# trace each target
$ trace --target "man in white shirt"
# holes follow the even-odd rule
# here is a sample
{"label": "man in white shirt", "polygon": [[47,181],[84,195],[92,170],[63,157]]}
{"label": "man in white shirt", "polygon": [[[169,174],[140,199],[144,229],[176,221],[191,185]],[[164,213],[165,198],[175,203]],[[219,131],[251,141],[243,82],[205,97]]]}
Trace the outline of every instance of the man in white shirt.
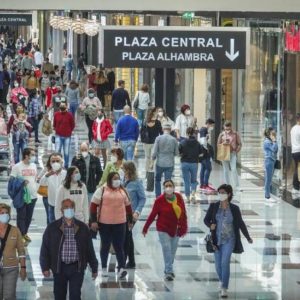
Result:
{"label": "man in white shirt", "polygon": [[34,59],[36,67],[38,67],[40,70],[44,61],[44,58],[42,53],[41,53],[39,48],[36,48],[36,51],[34,53]]}
{"label": "man in white shirt", "polygon": [[26,186],[30,195],[30,199],[24,199],[24,204],[21,208],[17,208],[17,225],[21,232],[23,236],[25,242],[30,242],[31,240],[28,235],[28,230],[31,223],[34,209],[37,198],[37,184],[36,180],[37,174],[37,168],[35,163],[36,159],[34,150],[30,148],[25,148],[22,153],[22,161],[13,166],[11,173],[11,177],[22,177],[25,181]]}
{"label": "man in white shirt", "polygon": [[296,116],[296,120],[297,122],[292,128],[290,133],[291,135],[292,156],[295,162],[295,167],[293,179],[293,188],[292,193],[297,194],[295,193],[299,193],[300,186],[299,182],[298,171],[298,164],[300,161],[300,114],[299,112]]}

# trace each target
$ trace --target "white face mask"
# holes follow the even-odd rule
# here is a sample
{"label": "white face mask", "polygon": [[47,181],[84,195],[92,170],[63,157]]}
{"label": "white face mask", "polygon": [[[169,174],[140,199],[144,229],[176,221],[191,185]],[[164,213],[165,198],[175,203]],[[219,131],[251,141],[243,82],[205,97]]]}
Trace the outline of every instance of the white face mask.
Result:
{"label": "white face mask", "polygon": [[211,132],[214,130],[214,127],[209,127],[208,131]]}
{"label": "white face mask", "polygon": [[55,172],[61,169],[61,163],[55,162],[51,164],[51,166],[54,172]]}
{"label": "white face mask", "polygon": [[220,201],[224,201],[228,199],[228,194],[218,194],[219,198]]}
{"label": "white face mask", "polygon": [[185,115],[189,116],[190,114],[191,116],[191,111],[190,110],[186,110],[185,113]]}
{"label": "white face mask", "polygon": [[158,116],[161,117],[163,117],[163,112],[158,112]]}
{"label": "white face mask", "polygon": [[121,180],[119,179],[117,180],[112,180],[112,186],[113,188],[117,188],[120,187],[121,183]]}
{"label": "white face mask", "polygon": [[81,152],[81,153],[84,159],[85,158],[88,156],[88,152],[86,151],[85,151]]}
{"label": "white face mask", "polygon": [[113,155],[112,157],[111,155],[111,161],[112,163],[116,163],[118,159],[117,158],[117,157]]}
{"label": "white face mask", "polygon": [[174,192],[174,188],[170,187],[166,187],[164,190],[165,194],[170,195],[172,195]]}

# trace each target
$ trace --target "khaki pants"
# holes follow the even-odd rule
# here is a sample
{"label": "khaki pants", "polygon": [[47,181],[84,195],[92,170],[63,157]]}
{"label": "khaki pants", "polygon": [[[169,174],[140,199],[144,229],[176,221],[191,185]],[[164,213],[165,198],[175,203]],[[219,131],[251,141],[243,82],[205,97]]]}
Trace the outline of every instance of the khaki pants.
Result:
{"label": "khaki pants", "polygon": [[17,267],[14,267],[10,268],[4,268],[0,270],[0,299],[13,300],[17,299],[16,298],[16,286],[19,272],[19,268]]}
{"label": "khaki pants", "polygon": [[144,143],[143,145],[145,154],[146,164],[145,162],[146,172],[147,172],[151,171],[150,166],[152,161],[151,157],[152,151],[154,144],[146,144]]}

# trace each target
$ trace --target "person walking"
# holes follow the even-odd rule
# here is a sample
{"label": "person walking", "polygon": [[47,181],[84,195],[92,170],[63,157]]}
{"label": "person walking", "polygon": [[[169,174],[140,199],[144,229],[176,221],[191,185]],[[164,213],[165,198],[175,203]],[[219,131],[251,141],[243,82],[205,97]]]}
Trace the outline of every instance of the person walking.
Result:
{"label": "person walking", "polygon": [[96,191],[97,185],[101,179],[103,171],[102,172],[101,164],[99,158],[93,155],[89,152],[89,148],[87,143],[83,142],[80,146],[80,154],[73,157],[71,165],[77,167],[81,176],[81,181],[86,185],[88,194],[88,200],[90,201],[94,192]]}
{"label": "person walking", "polygon": [[67,100],[69,104],[69,110],[73,116],[74,120],[75,119],[75,115],[78,107],[79,105],[80,100],[78,84],[77,85],[76,81],[72,80],[73,81],[70,81],[69,85],[66,90],[65,93]]}
{"label": "person walking", "polygon": [[233,190],[231,185],[224,184],[218,187],[219,202],[211,203],[204,219],[204,223],[211,231],[214,248],[215,266],[220,284],[220,295],[223,299],[228,297],[227,289],[228,290],[230,274],[230,259],[232,253],[242,253],[244,250],[241,242],[240,229],[250,244],[253,243],[246,226],[242,218],[241,212],[238,206],[231,203],[233,196]]}
{"label": "person walking", "polygon": [[119,120],[123,115],[124,111],[123,111],[125,106],[127,105],[127,106],[131,107],[131,104],[128,92],[125,88],[125,81],[123,80],[119,80],[118,83],[118,88],[113,91],[112,95],[111,110],[111,114],[113,114],[115,124],[116,126]]}
{"label": "person walking", "polygon": [[84,112],[86,124],[88,128],[88,133],[89,143],[91,143],[93,139],[93,131],[92,127],[94,122],[98,115],[98,109],[102,109],[102,105],[98,97],[95,96],[95,90],[90,88],[88,91],[88,97],[85,98],[80,106],[80,109]]}
{"label": "person walking", "polygon": [[140,128],[145,119],[147,110],[150,104],[149,86],[147,84],[143,84],[141,87],[141,89],[137,92],[135,97],[133,101],[132,109],[136,110],[139,126]]}
{"label": "person walking", "polygon": [[48,73],[49,75],[50,73],[50,72],[54,71],[54,68],[53,63],[50,62],[48,57],[46,57],[42,66],[42,72],[43,74],[46,70]]}
{"label": "person walking", "polygon": [[71,54],[68,54],[68,55],[64,62],[65,68],[67,75],[67,80],[70,81],[72,80],[72,74],[74,67],[74,62]]}
{"label": "person walking", "polygon": [[28,235],[28,230],[31,223],[35,205],[37,200],[37,184],[36,179],[37,175],[36,158],[34,150],[30,148],[25,148],[22,153],[22,161],[14,165],[12,168],[10,176],[14,178],[22,177],[25,182],[26,195],[28,195],[28,197],[23,196],[23,205],[19,208],[16,209],[17,213],[17,225],[22,235],[25,242],[31,242],[31,239]]}
{"label": "person walking", "polygon": [[92,126],[93,138],[92,146],[96,151],[96,149],[100,149],[102,155],[104,166],[105,169],[107,162],[107,152],[111,147],[108,137],[113,131],[113,129],[110,122],[106,117],[105,113],[103,109],[99,109],[97,118],[94,121]]}
{"label": "person walking", "polygon": [[20,275],[21,280],[24,281],[27,275],[26,268],[26,255],[22,238],[22,236],[18,228],[10,224],[9,223],[11,219],[11,208],[8,204],[0,203],[0,236],[1,242],[0,257],[1,261],[0,278],[0,299],[16,299],[17,280]]}
{"label": "person walking", "polygon": [[31,72],[33,65],[34,67],[34,62],[32,58],[29,55],[28,51],[25,51],[24,56],[22,59],[21,64],[21,69],[23,73],[23,74],[27,71]]}
{"label": "person walking", "polygon": [[108,92],[109,87],[108,86],[108,81],[106,77],[105,76],[103,71],[98,71],[96,74],[95,80],[94,82],[96,86],[97,96],[100,100],[103,108],[104,107],[106,106],[105,100],[105,96]]}
{"label": "person walking", "polygon": [[65,179],[67,171],[63,169],[63,162],[61,153],[54,152],[50,155],[46,165],[47,171],[40,180],[40,186],[46,186],[48,193],[47,199],[48,219],[48,223],[55,222],[55,203],[58,193],[58,188]]}
{"label": "person walking", "polygon": [[295,165],[294,173],[293,178],[293,185],[292,194],[296,195],[300,197],[300,187],[298,169],[299,164],[300,160],[300,113],[296,113],[296,122],[297,122],[292,128],[290,132],[291,140],[292,157],[294,161]]}
{"label": "person walking", "polygon": [[28,118],[29,122],[31,125],[34,132],[35,139],[35,143],[41,143],[41,141],[39,139],[39,126],[40,118],[39,120],[40,115],[42,112],[42,107],[39,99],[37,93],[36,89],[31,95],[29,98],[28,113]]}
{"label": "person walking", "polygon": [[53,124],[53,128],[55,131],[55,146],[56,152],[61,152],[63,148],[64,156],[64,160],[65,168],[68,168],[69,162],[69,157],[71,137],[73,131],[75,126],[75,124],[73,116],[71,113],[66,111],[67,109],[66,103],[61,103],[59,109],[60,107],[60,112],[55,112],[54,117]]}
{"label": "person walking", "polygon": [[79,82],[80,81],[82,76],[85,71],[84,54],[85,53],[81,53],[78,59],[77,64],[77,82]]}
{"label": "person walking", "polygon": [[187,133],[187,128],[190,127],[195,128],[197,120],[191,114],[191,110],[189,105],[185,104],[181,106],[181,112],[176,119],[175,124],[175,129],[177,137],[178,140],[181,141],[186,138],[187,138],[186,131]]}
{"label": "person walking", "polygon": [[214,152],[213,148],[211,144],[211,132],[213,131],[215,122],[213,119],[210,118],[206,120],[205,126],[201,127],[199,131],[199,141],[202,146],[203,146],[204,154],[200,161],[201,165],[200,178],[200,190],[210,193],[211,192],[215,192],[215,190],[209,183],[209,179],[212,168],[212,166],[211,162],[213,158],[214,154]]}
{"label": "person walking", "polygon": [[102,275],[106,276],[107,263],[110,246],[113,245],[116,254],[118,265],[118,275],[119,279],[124,279],[128,272],[124,270],[125,266],[124,244],[126,235],[127,217],[129,222],[128,227],[132,229],[132,210],[129,197],[125,189],[121,185],[120,175],[116,172],[113,172],[108,175],[106,185],[97,189],[92,198],[90,209],[91,225],[92,230],[99,231],[101,239],[101,248],[100,253],[102,269]]}
{"label": "person walking", "polygon": [[124,153],[125,160],[133,160],[134,158],[134,152],[137,140],[138,140],[139,134],[139,126],[137,121],[135,118],[131,116],[131,107],[126,105],[124,108],[124,116],[122,116],[119,120],[117,124],[115,136],[115,144],[116,144],[120,143],[120,147],[123,149]]}
{"label": "person walking", "polygon": [[222,161],[223,170],[225,183],[228,184],[232,183],[231,182],[230,177],[230,172],[233,176],[233,182],[237,191],[242,191],[242,190],[240,186],[240,182],[237,170],[237,156],[240,151],[241,151],[242,145],[241,139],[239,133],[235,131],[232,130],[232,127],[231,122],[227,121],[224,124],[224,129],[219,135],[217,143],[220,144],[229,145],[230,147],[230,160],[228,161]]}
{"label": "person walking", "polygon": [[266,204],[271,203],[276,203],[277,199],[271,198],[271,191],[272,179],[274,171],[275,163],[277,159],[278,147],[278,145],[276,141],[276,134],[275,130],[271,127],[270,127],[265,130],[264,135],[265,137],[263,145],[264,152],[264,156],[265,178],[264,176],[265,184],[265,198]]}
{"label": "person walking", "polygon": [[168,180],[171,179],[174,170],[175,158],[179,153],[178,148],[178,144],[176,139],[170,135],[171,129],[171,123],[163,123],[162,128],[163,126],[163,135],[158,136],[155,141],[152,154],[152,158],[153,162],[156,158],[155,177],[155,193],[157,198],[161,193],[161,178],[164,173],[164,180]]}
{"label": "person walking", "polygon": [[198,182],[197,181],[197,177],[199,158],[202,153],[203,155],[203,150],[200,144],[196,138],[196,132],[192,127],[188,127],[186,134],[188,138],[184,139],[179,145],[179,153],[181,157],[181,167],[184,184],[185,193],[187,204],[191,203],[196,204],[196,200],[195,195]]}
{"label": "person walking", "polygon": [[142,232],[145,237],[150,226],[156,218],[156,230],[157,230],[163,254],[164,262],[164,272],[166,281],[173,281],[175,277],[175,273],[173,267],[175,257],[178,245],[179,238],[184,236],[188,232],[187,217],[184,201],[180,193],[175,192],[175,183],[171,180],[166,180],[163,185],[164,187],[164,193],[158,197],[155,201],[150,214],[147,219]]}
{"label": "person walking", "polygon": [[69,199],[64,199],[61,204],[61,218],[49,224],[44,232],[42,242],[40,253],[40,267],[45,278],[49,278],[51,269],[54,278],[53,291],[55,300],[66,300],[68,290],[70,300],[81,300],[81,290],[84,278],[85,269],[89,263],[94,281],[98,275],[98,264],[89,230],[86,224],[75,218],[76,207],[75,202]]}
{"label": "person walking", "polygon": [[40,69],[42,68],[42,65],[44,61],[44,57],[42,53],[38,47],[35,49],[34,56],[34,62],[36,67]]}
{"label": "person walking", "polygon": [[[125,177],[125,181],[124,186],[128,192],[131,203],[133,214],[133,226],[137,222],[145,204],[146,200],[145,192],[144,188],[143,183],[138,177],[137,171],[134,162],[128,161],[123,163],[123,169]],[[134,269],[136,265],[135,261],[134,250],[134,243],[133,239],[132,228],[129,227],[127,222],[126,230],[126,234],[124,246],[125,262],[128,260],[126,267],[128,269]]]}
{"label": "person walking", "polygon": [[145,155],[145,160],[146,160],[145,164],[146,172],[150,172],[153,168],[151,155],[155,140],[159,135],[163,134],[161,123],[157,118],[156,113],[156,108],[152,108],[154,109],[149,110],[146,120],[145,124],[142,124],[140,132],[141,140],[143,144]]}
{"label": "person walking", "polygon": [[81,181],[81,177],[78,168],[74,166],[72,166],[67,169],[67,171],[65,179],[58,189],[57,196],[55,202],[55,217],[57,221],[61,216],[61,204],[64,199],[69,199],[73,200],[76,206],[76,211],[75,218],[87,224],[88,224],[89,218],[89,206],[87,190],[86,185]]}

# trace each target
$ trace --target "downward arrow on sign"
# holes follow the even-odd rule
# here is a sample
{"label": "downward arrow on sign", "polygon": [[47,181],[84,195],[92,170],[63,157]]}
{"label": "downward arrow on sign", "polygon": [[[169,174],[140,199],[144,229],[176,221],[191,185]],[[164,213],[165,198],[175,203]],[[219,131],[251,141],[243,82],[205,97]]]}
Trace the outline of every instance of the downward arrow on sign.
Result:
{"label": "downward arrow on sign", "polygon": [[227,50],[225,53],[225,54],[229,60],[234,61],[239,55],[239,51],[235,52],[234,47],[235,49],[235,41],[234,39],[230,39],[230,54]]}

